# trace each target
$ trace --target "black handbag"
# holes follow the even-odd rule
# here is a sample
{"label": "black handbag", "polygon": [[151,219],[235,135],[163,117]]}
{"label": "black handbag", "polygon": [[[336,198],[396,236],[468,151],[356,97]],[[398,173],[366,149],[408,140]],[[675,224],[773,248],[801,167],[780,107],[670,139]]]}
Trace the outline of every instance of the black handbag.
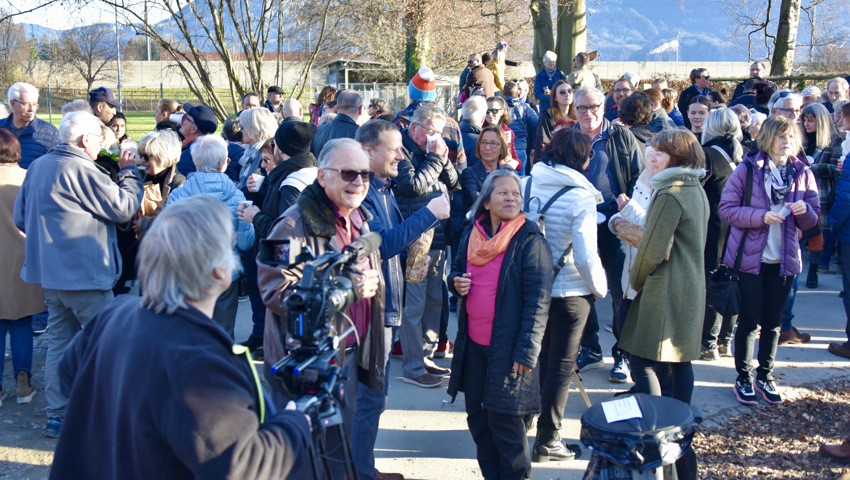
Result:
{"label": "black handbag", "polygon": [[[740,243],[734,265],[731,269],[727,266],[722,264],[709,274],[706,290],[706,304],[724,317],[736,315],[740,312],[741,298],[738,282],[746,235],[745,231]],[[750,206],[752,197],[753,177],[753,166],[748,162],[744,162],[747,169],[745,192],[745,206]],[[728,244],[728,237],[724,249],[724,257]]]}

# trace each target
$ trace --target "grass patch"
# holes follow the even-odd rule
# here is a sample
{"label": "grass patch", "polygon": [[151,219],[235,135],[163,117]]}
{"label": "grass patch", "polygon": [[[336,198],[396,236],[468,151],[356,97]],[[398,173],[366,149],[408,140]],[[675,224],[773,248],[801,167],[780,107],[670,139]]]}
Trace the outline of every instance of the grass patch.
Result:
{"label": "grass patch", "polygon": [[[134,140],[138,142],[146,134],[154,130],[156,123],[152,113],[144,112],[132,112],[124,111],[127,121],[127,130]],[[61,120],[61,113],[56,112],[52,116],[52,124],[58,128]],[[49,121],[49,115],[46,113],[38,113],[37,117],[45,121]],[[220,122],[218,131],[220,131],[221,125]]]}

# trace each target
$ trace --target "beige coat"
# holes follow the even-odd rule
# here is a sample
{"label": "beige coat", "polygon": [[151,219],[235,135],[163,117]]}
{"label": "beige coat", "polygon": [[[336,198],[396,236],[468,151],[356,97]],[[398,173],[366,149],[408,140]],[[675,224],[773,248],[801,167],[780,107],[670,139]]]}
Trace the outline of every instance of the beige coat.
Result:
{"label": "beige coat", "polygon": [[16,164],[0,164],[0,244],[2,248],[0,252],[0,319],[16,320],[27,316],[45,311],[44,295],[40,285],[25,283],[20,276],[25,254],[25,236],[16,226],[13,220],[13,208],[18,191],[27,172]]}

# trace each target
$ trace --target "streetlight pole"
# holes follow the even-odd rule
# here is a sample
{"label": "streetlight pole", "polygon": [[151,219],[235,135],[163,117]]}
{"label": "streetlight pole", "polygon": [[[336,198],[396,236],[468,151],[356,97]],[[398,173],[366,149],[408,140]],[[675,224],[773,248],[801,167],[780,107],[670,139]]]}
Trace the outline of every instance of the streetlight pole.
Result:
{"label": "streetlight pole", "polygon": [[123,104],[122,98],[121,75],[121,68],[120,45],[120,36],[119,32],[118,15],[117,4],[115,7],[115,21],[116,43],[116,52],[117,74],[117,79],[118,99],[119,103]]}

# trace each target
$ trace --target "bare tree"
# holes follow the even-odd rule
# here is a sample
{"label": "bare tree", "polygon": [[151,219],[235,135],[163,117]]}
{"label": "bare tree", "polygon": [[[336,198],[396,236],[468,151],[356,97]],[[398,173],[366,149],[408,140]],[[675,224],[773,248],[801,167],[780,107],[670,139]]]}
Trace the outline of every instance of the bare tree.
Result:
{"label": "bare tree", "polygon": [[0,84],[7,84],[12,83],[20,77],[22,72],[21,70],[29,55],[30,51],[30,45],[26,39],[23,26],[14,23],[11,17],[7,12],[0,10],[0,17],[5,19],[0,21]]}
{"label": "bare tree", "polygon": [[542,60],[545,52],[554,49],[554,37],[551,14],[551,5],[549,0],[531,0],[530,7],[531,16],[534,27],[534,36],[533,59],[535,70],[539,70],[543,68],[543,64]]}
{"label": "bare tree", "polygon": [[117,60],[117,54],[115,43],[115,33],[112,26],[101,23],[68,29],[63,32],[61,38],[62,54],[72,67],[86,82],[87,91],[91,90],[94,83],[98,81],[116,80],[116,72],[110,66]]}

